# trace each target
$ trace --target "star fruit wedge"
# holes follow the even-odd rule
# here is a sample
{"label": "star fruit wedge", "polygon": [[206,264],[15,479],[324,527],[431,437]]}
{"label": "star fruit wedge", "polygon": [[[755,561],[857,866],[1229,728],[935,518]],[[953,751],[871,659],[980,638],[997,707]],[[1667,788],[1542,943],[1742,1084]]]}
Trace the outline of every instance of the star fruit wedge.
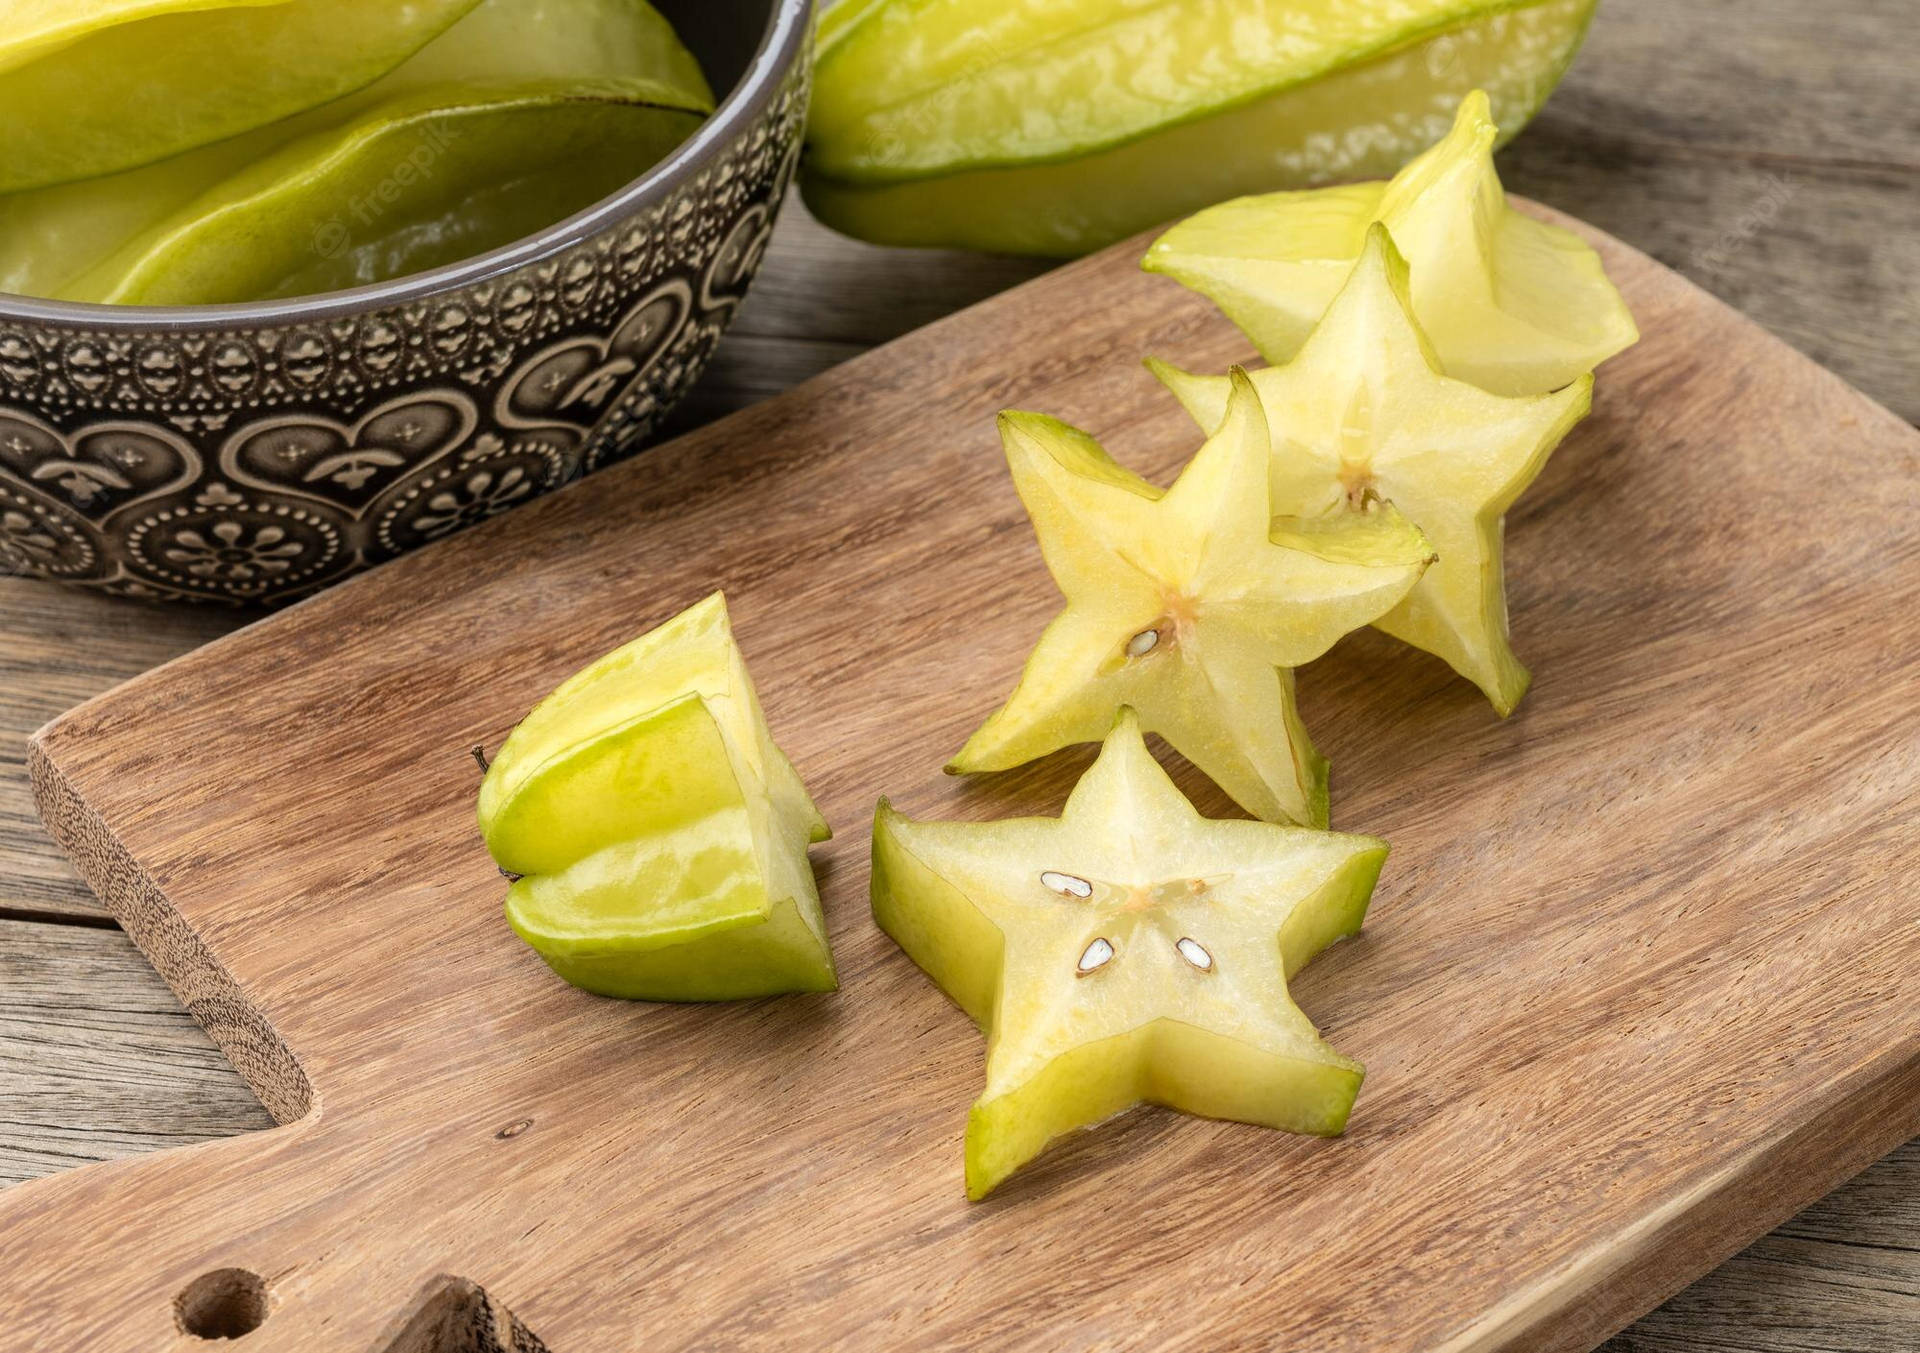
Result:
{"label": "star fruit wedge", "polygon": [[646,0],[486,0],[387,76],[354,94],[237,137],[128,172],[0,198],[0,290],[77,301],[177,305],[242,301],[328,292],[439,266],[517,240],[605,196],[693,133],[713,103],[696,61]]}
{"label": "star fruit wedge", "polygon": [[354,91],[382,77],[474,8],[474,0],[137,0],[7,0],[0,17],[0,193],[36,188],[132,168],[251,130]]}
{"label": "star fruit wedge", "polygon": [[811,211],[834,228],[875,242],[1059,255],[1084,253],[1237,194],[1390,175],[1441,133],[1435,114],[1478,86],[1492,92],[1504,136],[1515,134],[1547,98],[1581,46],[1596,0],[1050,0],[844,0],[823,13],[803,187]]}
{"label": "star fruit wedge", "polygon": [[1244,331],[1270,364],[1286,363],[1300,349],[1358,261],[1373,223],[1384,224],[1410,266],[1412,306],[1446,374],[1506,396],[1537,394],[1565,387],[1638,339],[1634,320],[1595,252],[1572,232],[1522,214],[1508,205],[1491,156],[1500,134],[1483,91],[1461,102],[1451,132],[1389,180],[1243,198],[1204,210],[1166,232],[1151,247],[1142,265],[1209,297]]}
{"label": "star fruit wedge", "polygon": [[1148,751],[1132,711],[1124,711],[1059,818],[970,823],[913,821],[879,805],[873,837],[872,906],[876,922],[988,1035],[986,1087],[967,1117],[966,1192],[978,1200],[1059,1136],[1144,1103],[1321,1136],[1342,1133],[1362,1080],[1362,1067],[1327,1045],[1288,994],[1288,978],[1330,944],[1359,930],[1388,848],[1378,839],[1243,820],[1209,820],[1199,816]]}
{"label": "star fruit wedge", "polygon": [[646,1000],[703,1001],[836,989],[836,976],[807,849],[831,834],[792,765],[773,742],[720,594],[596,662],[554,690],[511,734],[488,769],[479,797],[479,823],[489,851],[513,881],[505,907],[510,925],[565,980],[598,994]]}
{"label": "star fruit wedge", "polygon": [[[1583,375],[1556,393],[1506,398],[1440,374],[1433,351],[1412,313],[1407,267],[1382,225],[1371,226],[1365,250],[1323,319],[1290,364],[1254,371],[1249,378],[1271,415],[1270,495],[1276,511],[1321,520],[1367,515],[1379,501],[1389,502],[1423,531],[1439,555],[1400,603],[1372,622],[1376,627],[1442,659],[1481,689],[1503,717],[1521,700],[1531,680],[1509,640],[1503,557],[1504,514],[1541,470],[1552,450],[1590,408],[1593,376]],[[1205,429],[1229,418],[1235,385],[1230,377],[1200,377],[1152,360],[1148,364]]]}
{"label": "star fruit wedge", "polygon": [[1319,657],[1344,635],[1379,618],[1406,596],[1434,555],[1426,538],[1390,505],[1325,521],[1276,518],[1269,508],[1267,422],[1251,381],[1236,369],[1222,420],[1171,488],[1164,491],[1115,463],[1092,437],[1051,418],[1016,411],[1001,415],[1000,428],[1014,483],[1031,517],[1045,563],[1066,598],[1066,607],[1042,634],[1011,697],[972,737],[947,769],[955,774],[1009,769],[1073,743],[1100,741],[1125,705],[1257,818],[1325,827],[1328,819],[1327,764],[1314,749],[1295,709],[1293,669]]}

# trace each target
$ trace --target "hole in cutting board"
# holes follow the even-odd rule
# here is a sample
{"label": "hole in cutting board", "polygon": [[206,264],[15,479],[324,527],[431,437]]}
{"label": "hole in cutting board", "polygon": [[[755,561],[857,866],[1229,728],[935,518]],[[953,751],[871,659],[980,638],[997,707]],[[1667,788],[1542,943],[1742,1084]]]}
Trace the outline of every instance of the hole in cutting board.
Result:
{"label": "hole in cutting board", "polygon": [[224,1268],[202,1274],[187,1285],[176,1298],[176,1313],[182,1329],[190,1335],[205,1340],[227,1340],[240,1338],[260,1328],[269,1313],[265,1280],[246,1269]]}

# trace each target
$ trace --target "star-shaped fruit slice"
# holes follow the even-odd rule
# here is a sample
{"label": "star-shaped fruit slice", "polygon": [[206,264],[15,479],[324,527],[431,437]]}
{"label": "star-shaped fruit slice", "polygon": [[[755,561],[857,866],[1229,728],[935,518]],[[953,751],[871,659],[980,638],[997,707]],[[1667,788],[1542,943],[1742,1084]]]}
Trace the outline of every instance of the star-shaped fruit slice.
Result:
{"label": "star-shaped fruit slice", "polygon": [[[1318,520],[1368,515],[1381,500],[1393,505],[1430,538],[1439,557],[1401,602],[1373,623],[1380,629],[1441,658],[1482,689],[1502,716],[1512,711],[1528,687],[1529,675],[1510,645],[1502,548],[1504,513],[1541,470],[1550,452],[1591,407],[1591,374],[1552,394],[1507,398],[1440,374],[1431,348],[1410,311],[1406,266],[1383,227],[1375,225],[1361,260],[1313,335],[1291,363],[1250,374],[1273,427],[1270,490],[1275,511]],[[1233,384],[1229,377],[1198,377],[1161,362],[1148,363],[1204,428],[1227,418]]]}
{"label": "star-shaped fruit slice", "polygon": [[600,660],[561,685],[513,731],[492,763],[480,790],[479,820],[489,851],[502,869],[516,876],[507,899],[508,922],[565,980],[600,994],[650,1000],[715,1000],[836,988],[836,977],[807,848],[830,834],[792,765],[773,742],[719,593]]}
{"label": "star-shaped fruit slice", "polygon": [[1053,419],[1029,413],[1004,413],[999,425],[1015,485],[1031,516],[1045,562],[1066,598],[1066,607],[1042,635],[1012,696],[973,736],[948,768],[955,774],[1008,769],[1074,743],[1102,740],[1121,706],[1132,706],[1149,732],[1159,733],[1255,816],[1324,827],[1327,821],[1327,770],[1296,715],[1292,670],[1325,653],[1340,637],[1379,618],[1406,596],[1434,555],[1426,538],[1399,513],[1384,505],[1325,521],[1275,521],[1268,504],[1268,427],[1252,383],[1237,369],[1217,428],[1171,488],[1164,492],[1114,462],[1092,437]]}
{"label": "star-shaped fruit slice", "polygon": [[1387,181],[1241,198],[1201,212],[1162,235],[1150,248],[1143,265],[1208,296],[1249,336],[1269,363],[1285,363],[1300,349],[1361,256],[1371,224],[1384,223],[1412,269],[1412,305],[1446,373],[1496,393],[1513,396],[1559,390],[1638,340],[1637,326],[1596,253],[1573,233],[1517,212],[1507,202],[1491,157],[1498,134],[1485,93],[1476,91],[1461,103],[1451,133]]}
{"label": "star-shaped fruit slice", "polygon": [[1359,930],[1388,847],[1378,839],[1259,822],[1202,818],[1148,752],[1133,712],[1123,711],[1093,766],[1074,789],[1060,819],[1019,819],[982,823],[912,821],[879,804],[873,840],[872,906],[878,924],[988,1035],[986,1088],[968,1115],[965,1186],[977,1200],[1057,1138],[1141,1103],[1323,1136],[1342,1132],[1364,1073],[1325,1042],[1288,994],[1288,978],[1327,945]]}

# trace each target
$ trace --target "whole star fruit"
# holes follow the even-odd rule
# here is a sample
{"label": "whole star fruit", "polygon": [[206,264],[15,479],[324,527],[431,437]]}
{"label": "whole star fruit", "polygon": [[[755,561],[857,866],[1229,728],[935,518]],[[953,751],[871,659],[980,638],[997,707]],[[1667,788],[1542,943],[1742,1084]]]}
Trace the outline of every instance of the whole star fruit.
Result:
{"label": "whole star fruit", "polygon": [[1445,131],[1445,110],[1475,87],[1491,93],[1504,140],[1518,132],[1545,101],[1577,53],[1596,6],[1592,0],[1058,0],[846,0],[823,14],[803,188],[810,210],[835,229],[875,242],[1063,256],[1085,253],[1236,195],[1389,176]]}

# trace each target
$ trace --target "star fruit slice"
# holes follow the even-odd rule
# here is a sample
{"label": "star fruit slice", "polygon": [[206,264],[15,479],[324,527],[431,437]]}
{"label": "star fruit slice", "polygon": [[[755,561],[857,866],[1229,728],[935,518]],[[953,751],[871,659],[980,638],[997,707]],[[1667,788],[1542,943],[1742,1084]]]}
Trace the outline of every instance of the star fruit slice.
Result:
{"label": "star fruit slice", "polygon": [[[1254,371],[1249,378],[1271,416],[1270,494],[1275,511],[1323,520],[1366,515],[1383,499],[1420,527],[1439,556],[1400,603],[1373,622],[1376,627],[1442,659],[1483,690],[1501,716],[1512,712],[1531,680],[1510,645],[1502,548],[1504,513],[1541,471],[1551,451],[1590,408],[1593,377],[1585,374],[1557,393],[1507,398],[1440,374],[1433,351],[1412,312],[1407,268],[1383,225],[1372,226],[1362,256],[1310,338],[1290,364]],[[1162,362],[1147,363],[1205,429],[1230,416],[1232,379],[1196,376]]]}
{"label": "star fruit slice", "polygon": [[1126,705],[1253,815],[1323,827],[1328,821],[1327,764],[1315,751],[1295,709],[1293,670],[1321,655],[1342,636],[1379,618],[1406,596],[1434,555],[1428,540],[1399,513],[1385,506],[1331,521],[1276,520],[1268,505],[1268,425],[1251,382],[1236,369],[1223,420],[1170,490],[1163,491],[1115,463],[1092,437],[1055,420],[1031,413],[1005,412],[999,426],[1016,487],[1030,514],[1045,562],[1068,602],[1041,637],[1013,694],[977,731],[947,769],[956,773],[1006,770],[1073,743],[1100,741]]}
{"label": "star fruit slice", "polygon": [[1328,945],[1359,930],[1388,848],[1378,839],[1242,820],[1207,820],[1198,814],[1148,752],[1132,711],[1123,711],[1095,763],[1072,792],[1061,818],[972,823],[911,821],[880,802],[873,837],[872,906],[876,922],[988,1035],[986,1088],[968,1116],[965,1153],[967,1194],[978,1200],[1059,1136],[1147,1101],[1191,1113],[1325,1136],[1342,1133],[1362,1079],[1362,1066],[1328,1047],[1289,996],[1287,979]]}
{"label": "star fruit slice", "polygon": [[1360,257],[1372,224],[1385,224],[1411,268],[1413,308],[1447,374],[1503,396],[1538,394],[1567,386],[1639,339],[1632,316],[1594,251],[1569,230],[1528,217],[1508,205],[1491,156],[1500,136],[1485,93],[1477,90],[1461,102],[1451,131],[1389,181],[1243,198],[1202,211],[1163,234],[1150,248],[1142,265],[1209,297],[1246,333],[1270,364],[1289,361],[1304,343]]}
{"label": "star fruit slice", "polygon": [[1582,43],[1596,0],[1215,0],[1066,0],[1049,4],[947,0],[848,0],[823,14],[804,188],[809,208],[830,226],[876,242],[1057,255],[1084,253],[1238,194],[1390,175],[1444,131],[1444,110],[1476,86],[1492,93],[1504,137],[1516,134],[1548,97]]}
{"label": "star fruit slice", "polygon": [[160,304],[210,303],[319,293],[416,272],[514,241],[614,191],[689,135],[713,103],[696,61],[646,0],[486,0],[474,12],[383,79],[344,99],[239,137],[122,174],[0,198],[0,290],[72,300]]}
{"label": "star fruit slice", "polygon": [[479,795],[479,821],[488,849],[501,868],[515,876],[506,905],[508,923],[565,980],[599,994],[647,1000],[705,1001],[837,988],[836,975],[807,848],[831,835],[791,763],[774,744],[719,593],[600,660],[561,685],[513,731],[490,766]]}
{"label": "star fruit slice", "polygon": [[247,131],[356,90],[380,78],[473,9],[478,0],[277,0],[88,0],[9,0],[0,17],[0,192],[11,192],[118,172]]}

